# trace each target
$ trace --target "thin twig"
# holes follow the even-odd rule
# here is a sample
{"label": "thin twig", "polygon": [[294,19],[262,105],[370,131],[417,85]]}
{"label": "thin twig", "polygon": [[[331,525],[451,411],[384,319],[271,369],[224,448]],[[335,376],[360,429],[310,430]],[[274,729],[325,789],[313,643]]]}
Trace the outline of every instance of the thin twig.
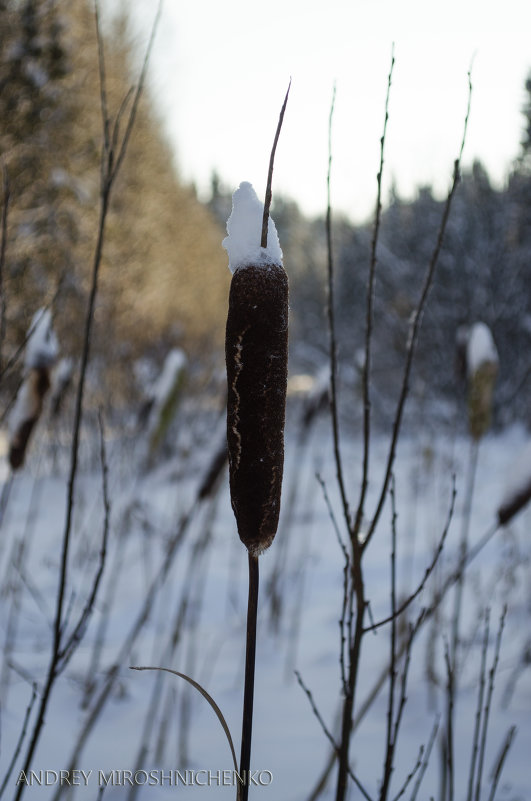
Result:
{"label": "thin twig", "polygon": [[495,678],[498,665],[501,647],[501,643],[507,612],[507,607],[504,607],[500,619],[497,635],[493,662],[489,674],[489,680],[482,724],[481,742],[479,755],[475,797],[475,801],[479,801],[481,793],[482,774],[485,755],[490,712],[492,703],[492,698],[494,690]]}
{"label": "thin twig", "polygon": [[437,239],[425,276],[418,304],[412,318],[400,394],[396,410],[386,468],[378,503],[363,546],[365,550],[373,535],[384,505],[395,458],[397,445],[400,432],[405,404],[409,393],[409,382],[424,312],[433,281],[446,231],[453,200],[460,180],[460,166],[467,133],[471,102],[472,85],[469,72],[468,77],[469,93],[462,137],[458,156],[454,163],[452,183],[445,202]]}
{"label": "thin twig", "polygon": [[[311,692],[305,685],[299,672],[295,671],[296,678],[303,691],[304,691],[310,703],[312,710],[320,725],[336,753],[339,754],[339,748],[324,721],[316,705]],[[372,801],[370,796],[361,783],[349,767],[347,770],[350,777],[354,782],[367,801]]]}
{"label": "thin twig", "polygon": [[447,673],[447,705],[448,709],[447,716],[445,745],[446,761],[444,768],[446,770],[448,782],[448,801],[454,801],[454,740],[453,725],[454,691],[454,679],[453,666],[450,655],[448,643],[445,641],[445,661]]}
{"label": "thin twig", "polygon": [[263,213],[262,229],[261,234],[261,248],[267,248],[268,235],[269,215],[272,197],[272,182],[275,154],[282,126],[291,86],[291,77],[281,110],[272,148],[270,156],[267,185]]}
{"label": "thin twig", "polygon": [[102,489],[104,509],[104,516],[102,540],[98,568],[94,577],[91,591],[77,623],[60,651],[58,669],[62,670],[71,657],[77,646],[83,637],[88,620],[92,612],[102,578],[106,560],[111,511],[108,487],[108,468],[105,444],[105,435],[102,409],[100,409],[98,417],[100,429],[100,454],[102,474]]}
{"label": "thin twig", "polygon": [[339,622],[340,638],[340,662],[341,678],[344,695],[348,693],[345,660],[345,648],[347,641],[345,630],[347,623],[347,611],[351,595],[350,588],[350,578],[351,574],[350,557],[340,531],[339,527],[327,490],[324,480],[317,473],[316,477],[322,489],[323,494],[336,536],[344,558],[343,577],[343,596],[341,614]]}
{"label": "thin twig", "polygon": [[478,688],[478,696],[476,710],[471,759],[469,773],[467,801],[472,801],[473,797],[474,781],[476,769],[476,765],[479,749],[479,742],[486,677],[486,665],[489,636],[490,610],[486,609],[485,620],[484,634],[481,655],[481,661]]}
{"label": "thin twig", "polygon": [[21,750],[24,739],[25,738],[29,721],[37,696],[37,686],[34,682],[32,686],[32,695],[26,710],[22,727],[10,762],[0,789],[0,798],[1,798],[8,784]]}
{"label": "thin twig", "polygon": [[[423,578],[413,593],[396,609],[395,616],[400,617],[403,613],[422,592],[427,582],[434,570],[440,557],[445,544],[455,509],[456,490],[455,483],[455,476],[453,476],[453,483],[451,501],[446,523],[431,563],[426,569]],[[365,628],[365,631],[374,631],[393,620],[393,616],[391,615]]]}
{"label": "thin twig", "polygon": [[389,672],[389,690],[387,714],[386,741],[383,775],[380,793],[380,801],[386,801],[388,795],[391,776],[393,771],[394,751],[395,743],[393,735],[394,705],[397,673],[396,668],[396,632],[397,628],[396,605],[396,552],[397,530],[396,524],[397,520],[395,488],[394,475],[391,480],[390,492],[392,509],[391,518],[391,554],[390,558],[391,568],[391,633],[389,641],[390,645]]}
{"label": "thin twig", "polygon": [[[166,580],[175,557],[196,511],[197,505],[197,499],[186,514],[182,517],[176,530],[169,541],[161,561],[159,569],[150,584],[137,615],[130,628],[125,635],[120,649],[112,665],[107,671],[98,695],[92,704],[75,743],[67,770],[73,770],[78,762],[84,746],[109,697],[121,670],[131,651],[151,612],[156,596],[163,586]],[[56,794],[52,801],[57,801],[60,795]]]}
{"label": "thin twig", "polygon": [[428,744],[425,750],[423,762],[421,766],[420,771],[411,796],[410,801],[416,801],[420,787],[428,766],[432,750],[435,743],[439,727],[439,720],[436,720],[432,730]]}
{"label": "thin twig", "polygon": [[126,128],[111,175],[113,180],[119,171],[127,150],[134,125],[139,104],[146,80],[147,70],[151,55],[162,12],[163,0],[159,0],[156,13],[152,24],[150,37],[146,49],[142,66]]}
{"label": "thin twig", "polygon": [[[159,5],[132,108],[129,115],[127,127],[116,160],[113,146],[109,143],[108,132],[104,134],[102,149],[102,166],[98,230],[92,266],[91,283],[85,319],[80,369],[76,398],[64,527],[63,532],[52,646],[47,676],[35,723],[22,769],[28,771],[44,725],[47,708],[63,654],[64,608],[74,507],[75,491],[78,469],[79,445],[83,412],[85,384],[89,359],[100,268],[102,258],[107,216],[113,185],[126,152],[147,70],[147,65],[160,13]],[[103,53],[103,49],[99,26],[98,2],[95,6],[96,34]],[[26,785],[21,782],[14,801],[20,801]],[[105,80],[105,72],[101,52],[100,57],[100,76]],[[106,109],[106,101],[104,96],[101,101],[103,114]],[[108,128],[108,116],[103,124]],[[100,92],[106,93],[104,87],[100,86]]]}
{"label": "thin twig", "polygon": [[419,750],[419,754],[416,763],[406,778],[401,788],[397,794],[392,801],[398,801],[405,793],[409,785],[422,766],[424,758],[424,748],[422,745]]}
{"label": "thin twig", "polygon": [[512,725],[507,733],[495,766],[493,773],[493,778],[491,790],[488,801],[494,801],[497,788],[508,752],[511,746],[517,730],[516,726]]}
{"label": "thin twig", "polygon": [[332,126],[336,94],[336,89],[334,85],[329,117],[328,138],[327,204],[326,223],[328,297],[327,308],[330,350],[330,405],[332,424],[334,455],[337,478],[345,521],[349,531],[351,526],[349,506],[346,493],[342,462],[340,445],[337,379],[337,348],[334,295],[334,266],[332,236],[331,185],[332,148]]}
{"label": "thin twig", "polygon": [[[431,618],[435,613],[448,593],[460,576],[493,538],[500,528],[496,521],[468,552],[465,558],[458,565],[455,571],[450,574],[434,597],[431,604],[423,613],[423,623]],[[356,731],[379,694],[388,675],[387,665],[381,672],[375,683],[358,710],[355,719],[352,724],[352,732]],[[310,797],[309,801],[315,801],[320,794],[321,790],[326,784],[337,757],[336,752],[331,752],[321,775],[316,783],[315,788]],[[403,653],[407,644],[405,641],[399,652],[400,657]]]}
{"label": "thin twig", "polygon": [[361,488],[354,528],[354,536],[357,535],[363,519],[365,501],[369,479],[371,412],[370,384],[371,374],[371,353],[373,322],[374,288],[377,260],[377,248],[380,228],[382,205],[382,182],[387,125],[389,117],[389,104],[394,64],[394,44],[391,53],[391,63],[388,76],[383,131],[380,141],[380,159],[377,177],[377,194],[374,226],[372,239],[367,292],[366,309],[365,353],[362,379],[364,407],[363,420],[363,464]]}

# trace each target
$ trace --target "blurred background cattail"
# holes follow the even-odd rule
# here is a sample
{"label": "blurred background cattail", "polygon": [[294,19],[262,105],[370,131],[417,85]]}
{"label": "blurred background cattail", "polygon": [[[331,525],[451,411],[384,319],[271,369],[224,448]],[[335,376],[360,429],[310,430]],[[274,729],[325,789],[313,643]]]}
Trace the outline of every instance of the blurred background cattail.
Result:
{"label": "blurred background cattail", "polygon": [[477,322],[469,329],[466,352],[466,357],[468,381],[468,406],[469,428],[472,438],[477,441],[482,438],[491,425],[492,413],[492,402],[494,387],[498,371],[499,360],[497,351],[491,331],[485,323]]}
{"label": "blurred background cattail", "polygon": [[52,327],[51,311],[41,309],[34,316],[29,330],[24,363],[24,376],[10,418],[9,461],[12,469],[16,470],[22,467],[31,435],[42,411],[44,398],[51,385],[51,370],[57,358],[58,352],[58,343]]}

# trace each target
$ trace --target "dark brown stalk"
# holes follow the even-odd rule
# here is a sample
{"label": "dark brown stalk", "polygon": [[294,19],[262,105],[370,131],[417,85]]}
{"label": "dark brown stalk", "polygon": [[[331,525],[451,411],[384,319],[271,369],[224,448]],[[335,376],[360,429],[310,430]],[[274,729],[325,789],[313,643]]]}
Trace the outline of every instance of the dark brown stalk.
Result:
{"label": "dark brown stalk", "polygon": [[249,585],[247,616],[247,628],[243,709],[241,747],[239,774],[242,784],[238,783],[237,792],[237,801],[247,801],[249,789],[249,779],[252,733],[254,690],[256,644],[256,634],[259,582],[259,570],[258,557],[248,553]]}
{"label": "dark brown stalk", "polygon": [[267,248],[269,217],[270,208],[272,197],[272,182],[275,154],[282,126],[291,86],[291,78],[288,87],[281,110],[273,144],[270,156],[267,185],[264,205],[261,238],[261,248]]}

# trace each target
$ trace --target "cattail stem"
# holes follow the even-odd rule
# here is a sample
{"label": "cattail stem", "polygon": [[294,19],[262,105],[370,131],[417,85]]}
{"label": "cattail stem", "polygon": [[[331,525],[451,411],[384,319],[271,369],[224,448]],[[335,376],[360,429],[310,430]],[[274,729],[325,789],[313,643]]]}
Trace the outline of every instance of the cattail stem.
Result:
{"label": "cattail stem", "polygon": [[238,784],[237,801],[247,801],[248,797],[250,760],[251,750],[255,667],[257,615],[259,584],[259,570],[258,557],[248,553],[249,573],[249,587],[248,602],[244,694],[242,728],[241,750],[239,775],[242,781]]}

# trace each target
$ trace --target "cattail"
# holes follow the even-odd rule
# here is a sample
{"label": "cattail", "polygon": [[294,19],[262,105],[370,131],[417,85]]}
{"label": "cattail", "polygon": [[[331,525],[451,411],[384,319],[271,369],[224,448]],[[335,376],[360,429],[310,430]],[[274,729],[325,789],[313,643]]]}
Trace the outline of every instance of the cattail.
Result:
{"label": "cattail", "polygon": [[64,357],[59,362],[53,372],[50,402],[50,414],[52,418],[58,418],[63,407],[65,397],[71,385],[74,372],[74,362],[72,358],[68,357]]}
{"label": "cattail", "polygon": [[49,310],[39,310],[34,316],[30,329],[30,334],[27,344],[24,364],[25,375],[10,418],[9,461],[12,469],[16,470],[22,467],[31,435],[42,411],[44,398],[50,387],[50,371],[57,357],[58,345],[52,326],[51,314]]}
{"label": "cattail", "polygon": [[156,382],[145,393],[146,399],[140,418],[147,421],[150,454],[154,454],[160,446],[176,413],[183,395],[187,374],[187,357],[181,349],[173,348],[167,355],[161,372]]}
{"label": "cattail", "polygon": [[269,219],[269,247],[259,247],[262,207],[250,183],[242,183],[233,196],[233,209],[227,225],[229,235],[223,244],[228,251],[233,275],[230,290],[226,335],[226,358],[228,391],[227,414],[227,431],[231,501],[240,538],[252,556],[257,556],[270,546],[278,527],[284,454],[284,430],[287,376],[288,340],[288,279],[282,265],[282,255],[273,221]]}
{"label": "cattail", "polygon": [[516,462],[509,480],[503,497],[497,512],[498,521],[499,525],[506,525],[531,499],[531,443],[529,443],[519,457]]}
{"label": "cattail", "polygon": [[468,406],[469,428],[472,438],[477,441],[484,435],[491,425],[493,391],[498,371],[498,353],[490,329],[483,322],[477,322],[469,330],[466,354],[468,381]]}

